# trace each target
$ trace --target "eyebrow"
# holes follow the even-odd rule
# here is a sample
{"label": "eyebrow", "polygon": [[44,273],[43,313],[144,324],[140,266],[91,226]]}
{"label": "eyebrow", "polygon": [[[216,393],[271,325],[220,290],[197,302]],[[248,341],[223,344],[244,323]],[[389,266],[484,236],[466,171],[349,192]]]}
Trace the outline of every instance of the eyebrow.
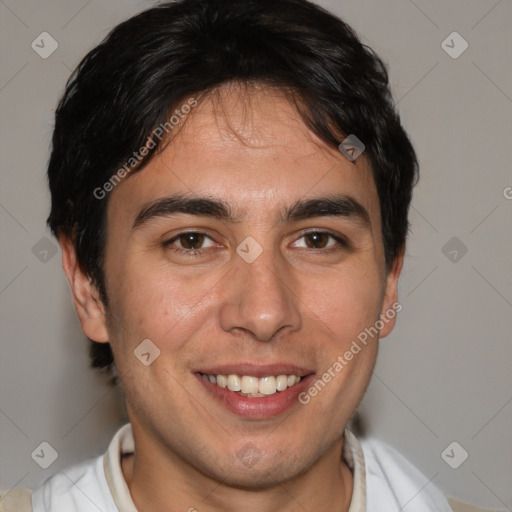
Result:
{"label": "eyebrow", "polygon": [[[139,229],[150,221],[157,218],[168,218],[178,214],[185,214],[203,217],[209,217],[233,223],[239,223],[242,219],[241,212],[236,213],[230,205],[222,200],[205,197],[195,197],[176,195],[159,199],[144,205],[137,215],[132,226],[132,230]],[[369,212],[356,200],[350,196],[341,194],[307,199],[300,199],[290,206],[286,207],[277,218],[278,224],[318,217],[343,217],[368,229],[372,228]]]}

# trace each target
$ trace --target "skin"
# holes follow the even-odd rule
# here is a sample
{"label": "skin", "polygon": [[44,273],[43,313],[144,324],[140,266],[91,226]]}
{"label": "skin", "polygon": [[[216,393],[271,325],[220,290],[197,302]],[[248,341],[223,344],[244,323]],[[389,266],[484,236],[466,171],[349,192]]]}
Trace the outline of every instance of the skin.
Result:
{"label": "skin", "polygon": [[[111,193],[108,208],[105,269],[109,311],[105,310],[96,290],[77,263],[72,243],[62,236],[63,265],[74,294],[75,304],[85,334],[96,342],[111,342],[135,437],[135,456],[123,459],[123,471],[136,506],[147,512],[169,510],[240,511],[348,510],[354,484],[351,471],[342,459],[343,431],[367,388],[377,355],[378,339],[373,340],[307,405],[296,404],[282,414],[268,419],[241,418],[213,399],[193,374],[194,369],[215,364],[253,361],[257,365],[284,361],[314,370],[320,377],[350,346],[364,328],[373,325],[397,300],[397,286],[404,253],[400,253],[388,273],[385,268],[378,195],[364,155],[352,162],[312,134],[282,92],[254,85],[243,89],[233,84],[222,87],[195,107],[170,144],[141,171],[127,178]],[[131,227],[143,206],[175,193],[222,199],[238,214],[238,222],[185,214],[154,218],[136,229]],[[299,199],[323,197],[335,192],[351,196],[367,210],[371,224],[367,226],[353,218],[316,216],[297,221],[279,222],[281,211]],[[183,238],[165,243],[184,231],[206,232],[202,255],[190,257],[171,250],[185,247]],[[159,358],[146,367],[132,353],[144,338],[152,340],[161,351]],[[250,265],[235,253],[238,245],[250,235],[264,250]],[[262,454],[253,468],[245,467],[235,454],[250,440]],[[347,248],[330,237],[315,239],[310,232],[328,232],[347,237]],[[395,324],[392,319],[381,329],[380,338],[389,334]]]}

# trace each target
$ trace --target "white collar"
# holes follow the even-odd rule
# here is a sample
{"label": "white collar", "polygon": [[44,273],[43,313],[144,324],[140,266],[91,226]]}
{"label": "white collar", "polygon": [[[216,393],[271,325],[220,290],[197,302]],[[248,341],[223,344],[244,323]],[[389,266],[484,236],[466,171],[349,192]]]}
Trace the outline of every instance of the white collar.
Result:
{"label": "white collar", "polygon": [[[113,438],[104,457],[103,462],[106,479],[116,506],[121,512],[138,512],[133,502],[121,468],[121,459],[123,455],[134,453],[134,439],[131,424],[127,423],[119,429]],[[353,472],[354,482],[352,497],[348,512],[366,512],[366,475],[364,455],[360,443],[351,431],[346,429],[343,450],[343,458]]]}
{"label": "white collar", "polygon": [[127,423],[119,429],[113,438],[110,444],[107,452],[104,456],[103,462],[106,479],[115,503],[118,509],[123,512],[138,512],[134,504],[127,484],[122,471],[121,464],[121,459],[123,455],[134,453],[134,439],[131,424]]}

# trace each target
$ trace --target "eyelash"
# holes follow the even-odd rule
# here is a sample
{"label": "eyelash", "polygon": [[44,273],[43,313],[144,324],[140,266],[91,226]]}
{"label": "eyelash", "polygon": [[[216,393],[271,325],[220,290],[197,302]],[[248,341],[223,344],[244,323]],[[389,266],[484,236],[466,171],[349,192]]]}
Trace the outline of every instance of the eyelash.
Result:
{"label": "eyelash", "polygon": [[[212,240],[213,240],[210,236],[203,232],[197,231],[185,231],[177,235],[163,243],[164,247],[171,250],[176,253],[184,255],[188,257],[196,257],[201,256],[209,249],[185,249],[170,246],[183,235],[192,234],[204,235]],[[331,254],[347,248],[349,245],[345,238],[328,231],[313,230],[311,231],[303,232],[297,240],[314,233],[317,234],[326,234],[337,242],[339,242],[337,246],[329,248],[317,249],[310,249],[316,253],[325,254]]]}

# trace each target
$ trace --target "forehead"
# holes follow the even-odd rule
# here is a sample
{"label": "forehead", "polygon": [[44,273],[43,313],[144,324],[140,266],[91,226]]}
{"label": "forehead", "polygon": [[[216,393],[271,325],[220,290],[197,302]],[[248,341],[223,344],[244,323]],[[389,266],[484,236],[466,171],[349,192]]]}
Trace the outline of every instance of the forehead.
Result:
{"label": "forehead", "polygon": [[133,217],[140,206],[157,199],[175,194],[216,197],[229,202],[234,212],[242,216],[270,214],[272,208],[283,208],[300,199],[339,193],[349,195],[365,206],[375,227],[380,224],[379,201],[371,171],[363,155],[352,163],[334,147],[329,146],[312,133],[287,96],[281,90],[256,85],[250,86],[229,84],[221,87],[203,99],[173,130],[165,148],[145,168],[129,177],[116,188],[111,199],[113,209],[123,208],[125,214]]}

